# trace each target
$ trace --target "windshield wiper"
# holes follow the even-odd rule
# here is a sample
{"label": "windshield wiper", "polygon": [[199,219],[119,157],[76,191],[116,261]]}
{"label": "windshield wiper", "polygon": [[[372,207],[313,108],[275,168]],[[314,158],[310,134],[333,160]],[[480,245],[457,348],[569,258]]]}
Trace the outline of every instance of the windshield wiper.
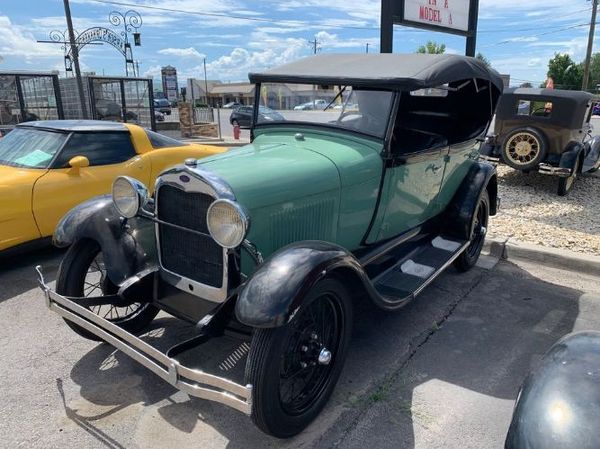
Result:
{"label": "windshield wiper", "polygon": [[330,103],[323,109],[324,111],[330,108],[331,105],[335,103],[340,96],[344,93],[347,88],[347,86],[344,86],[342,90],[338,93]]}

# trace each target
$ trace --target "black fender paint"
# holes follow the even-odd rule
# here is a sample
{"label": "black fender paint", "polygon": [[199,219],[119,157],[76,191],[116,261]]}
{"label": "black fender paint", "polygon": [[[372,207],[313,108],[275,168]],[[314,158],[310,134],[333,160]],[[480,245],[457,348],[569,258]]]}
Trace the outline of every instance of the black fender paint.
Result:
{"label": "black fender paint", "polygon": [[588,172],[600,168],[600,136],[595,136],[587,143],[588,149],[582,168],[582,172]]}
{"label": "black fender paint", "polygon": [[496,215],[498,207],[498,196],[496,168],[490,164],[482,162],[478,162],[472,165],[446,210],[446,218],[445,222],[449,224],[444,228],[444,232],[464,240],[470,240],[472,229],[472,218],[483,192],[487,189],[490,201],[490,215]]}
{"label": "black fender paint", "polygon": [[600,331],[587,331],[568,335],[552,346],[536,369],[530,373],[520,390],[505,443],[505,449],[558,449],[568,448],[587,449],[598,448],[600,440]]}
{"label": "black fender paint", "polygon": [[97,241],[101,248],[108,276],[114,284],[118,285],[138,272],[158,266],[156,246],[154,235],[154,223],[150,220],[139,217],[135,217],[126,221],[122,219],[114,207],[110,195],[103,195],[91,199],[77,206],[67,213],[57,225],[53,238],[54,245],[60,247],[66,247],[82,239],[91,239]]}
{"label": "black fender paint", "polygon": [[573,169],[579,157],[583,154],[584,148],[583,144],[576,142],[570,142],[567,146],[565,150],[562,154],[560,159],[559,166],[562,168],[566,168]]}
{"label": "black fender paint", "polygon": [[269,328],[282,326],[292,318],[308,293],[320,280],[335,273],[343,277],[344,283],[349,287],[358,282],[358,287],[375,301],[384,301],[375,290],[359,262],[349,251],[337,245],[320,241],[305,241],[293,243],[279,250],[263,263],[253,275],[240,289],[236,303],[235,312],[237,319],[248,326],[259,328]]}

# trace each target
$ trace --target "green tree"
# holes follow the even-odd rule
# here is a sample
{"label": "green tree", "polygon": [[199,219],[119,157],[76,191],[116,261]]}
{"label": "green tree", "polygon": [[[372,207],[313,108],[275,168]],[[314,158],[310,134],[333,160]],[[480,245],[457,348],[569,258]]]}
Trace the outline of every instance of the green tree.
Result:
{"label": "green tree", "polygon": [[486,67],[491,68],[492,66],[490,60],[484,55],[480,52],[479,51],[475,57],[483,63]]}
{"label": "green tree", "polygon": [[550,61],[549,59],[547,76],[553,78],[554,82],[555,88],[560,89],[578,90],[581,89],[583,78],[583,65],[575,63],[569,55],[556,53],[554,57]]}
{"label": "green tree", "polygon": [[434,41],[428,41],[426,44],[419,47],[418,48],[416,52],[418,53],[425,54],[444,54],[446,50],[446,45],[444,44],[439,44]]}
{"label": "green tree", "polygon": [[528,82],[525,82],[519,85],[520,88],[531,88],[533,87],[532,83]]}
{"label": "green tree", "polygon": [[590,80],[588,85],[590,90],[596,91],[599,90],[597,87],[600,83],[600,53],[595,53],[592,57],[590,67]]}

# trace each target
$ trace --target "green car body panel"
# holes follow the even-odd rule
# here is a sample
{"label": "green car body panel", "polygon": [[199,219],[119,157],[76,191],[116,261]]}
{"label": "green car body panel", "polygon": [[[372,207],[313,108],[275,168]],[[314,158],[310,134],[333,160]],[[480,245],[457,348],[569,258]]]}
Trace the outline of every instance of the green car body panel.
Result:
{"label": "green car body panel", "polygon": [[237,201],[244,207],[251,217],[251,225],[247,238],[267,257],[278,249],[290,243],[301,240],[322,240],[336,243],[350,250],[359,248],[371,221],[376,207],[383,168],[382,152],[383,146],[381,141],[329,130],[306,129],[301,140],[296,137],[298,129],[279,127],[269,130],[257,130],[253,143],[201,161],[199,166],[224,178],[235,193]]}

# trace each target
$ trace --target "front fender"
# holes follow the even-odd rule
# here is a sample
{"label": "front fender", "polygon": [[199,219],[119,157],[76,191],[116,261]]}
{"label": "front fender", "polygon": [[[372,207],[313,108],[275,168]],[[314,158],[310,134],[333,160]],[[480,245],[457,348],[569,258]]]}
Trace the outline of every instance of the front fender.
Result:
{"label": "front fender", "polygon": [[239,321],[251,327],[264,328],[278,327],[284,325],[292,318],[306,296],[318,281],[338,270],[350,270],[344,281],[359,281],[365,288],[371,285],[358,260],[347,250],[337,245],[320,241],[305,241],[291,244],[274,253],[241,288],[236,302],[235,313]]}
{"label": "front fender", "polygon": [[575,166],[577,160],[583,152],[584,148],[582,144],[578,142],[570,142],[567,147],[566,151],[562,153],[559,164],[560,168],[566,168],[573,169]]}
{"label": "front fender", "polygon": [[82,239],[91,239],[97,241],[101,248],[108,276],[114,284],[119,285],[127,279],[143,270],[157,266],[156,245],[154,235],[154,225],[152,221],[141,217],[137,217],[124,221],[113,206],[110,194],[96,197],[77,206],[67,213],[57,225],[53,238],[54,245],[60,247],[66,247]]}
{"label": "front fender", "polygon": [[591,171],[600,167],[600,136],[595,136],[589,143],[589,150],[583,163],[582,172],[586,172]]}
{"label": "front fender", "polygon": [[597,448],[600,441],[600,389],[597,384],[600,373],[600,331],[587,331],[568,335],[559,341],[546,353],[536,369],[528,375],[519,393],[505,444],[505,449],[550,449],[567,448],[588,449]]}

